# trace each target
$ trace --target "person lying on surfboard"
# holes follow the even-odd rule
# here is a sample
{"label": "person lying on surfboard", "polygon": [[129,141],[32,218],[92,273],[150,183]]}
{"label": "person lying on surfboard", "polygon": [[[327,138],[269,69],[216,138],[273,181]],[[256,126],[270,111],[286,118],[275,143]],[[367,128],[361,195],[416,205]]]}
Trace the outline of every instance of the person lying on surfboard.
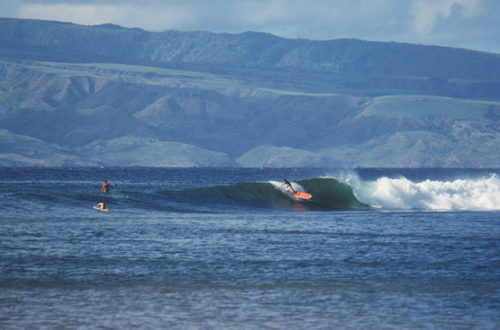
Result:
{"label": "person lying on surfboard", "polygon": [[101,201],[102,202],[100,202],[94,207],[97,209],[101,210],[105,210],[106,208],[105,203]]}
{"label": "person lying on surfboard", "polygon": [[286,179],[283,180],[283,185],[286,185],[288,189],[292,191],[292,193],[296,193],[296,190],[293,188],[291,183]]}

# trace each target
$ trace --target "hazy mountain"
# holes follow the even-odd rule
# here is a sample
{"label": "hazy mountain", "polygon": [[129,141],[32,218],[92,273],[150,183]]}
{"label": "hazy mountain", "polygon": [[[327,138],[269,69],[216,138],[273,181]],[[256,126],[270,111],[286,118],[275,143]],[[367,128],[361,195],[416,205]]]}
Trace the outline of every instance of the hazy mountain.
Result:
{"label": "hazy mountain", "polygon": [[500,55],[443,47],[347,40],[318,41],[285,39],[262,33],[223,34],[172,31],[155,33],[109,25],[85,26],[47,21],[0,19],[0,130],[0,165],[64,166],[69,165],[208,166],[296,166],[499,167],[500,161]]}
{"label": "hazy mountain", "polygon": [[72,154],[70,151],[59,146],[26,136],[14,134],[4,129],[0,129],[0,166],[71,166],[75,165],[80,166],[95,166],[99,163],[84,160]]}

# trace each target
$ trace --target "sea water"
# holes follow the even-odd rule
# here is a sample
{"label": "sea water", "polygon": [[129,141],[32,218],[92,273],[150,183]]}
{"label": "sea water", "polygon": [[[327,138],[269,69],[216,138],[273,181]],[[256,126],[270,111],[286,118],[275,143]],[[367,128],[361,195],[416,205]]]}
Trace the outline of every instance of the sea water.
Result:
{"label": "sea water", "polygon": [[[454,328],[499,329],[500,323],[500,183],[498,170],[402,169],[230,169],[78,168],[72,169],[4,168],[0,171],[0,329],[41,328],[83,328],[270,329]],[[295,188],[313,194],[312,200],[297,200],[280,184],[286,177]],[[110,212],[98,212],[91,208],[100,201],[105,202]],[[99,192],[104,179],[112,185],[109,193]]]}

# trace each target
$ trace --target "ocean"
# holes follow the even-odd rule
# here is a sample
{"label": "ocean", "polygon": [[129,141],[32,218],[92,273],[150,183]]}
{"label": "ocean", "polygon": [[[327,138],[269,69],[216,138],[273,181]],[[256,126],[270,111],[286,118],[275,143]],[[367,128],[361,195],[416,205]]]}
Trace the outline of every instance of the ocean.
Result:
{"label": "ocean", "polygon": [[[0,329],[64,328],[151,329],[423,329],[500,329],[500,169],[211,169],[105,168],[1,168],[0,173]],[[291,181],[295,189],[313,194],[310,200],[294,199],[281,184],[284,178]],[[98,212],[91,207],[102,200],[109,212]],[[108,194],[100,191],[104,179],[112,185]]]}

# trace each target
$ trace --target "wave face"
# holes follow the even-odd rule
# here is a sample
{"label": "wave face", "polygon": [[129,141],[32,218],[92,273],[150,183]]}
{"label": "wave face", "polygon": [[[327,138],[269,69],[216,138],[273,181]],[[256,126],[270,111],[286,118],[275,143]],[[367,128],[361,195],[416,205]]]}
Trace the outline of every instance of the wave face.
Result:
{"label": "wave face", "polygon": [[348,210],[367,209],[368,205],[364,204],[358,200],[351,186],[334,178],[316,178],[312,179],[307,179],[298,181],[299,184],[304,187],[305,191],[313,195],[312,201],[312,205],[315,209],[334,210]]}
{"label": "wave face", "polygon": [[387,209],[396,209],[447,210],[500,210],[500,179],[494,174],[487,177],[473,178],[465,178],[450,180],[434,180],[428,179],[421,181],[413,181],[404,177],[396,178],[382,177],[370,182],[365,182],[360,188],[359,194],[362,200],[372,206]]}
{"label": "wave face", "polygon": [[273,181],[258,183],[245,183],[226,186],[220,186],[191,189],[180,191],[163,191],[162,193],[167,199],[181,203],[189,202],[198,205],[218,205],[223,209],[228,208],[241,207],[300,210],[337,210],[366,209],[369,207],[359,201],[354,194],[353,190],[349,185],[332,178],[316,178],[302,180],[292,183],[295,189],[311,193],[314,197],[309,200],[302,200],[295,198],[282,186],[280,182]]}

